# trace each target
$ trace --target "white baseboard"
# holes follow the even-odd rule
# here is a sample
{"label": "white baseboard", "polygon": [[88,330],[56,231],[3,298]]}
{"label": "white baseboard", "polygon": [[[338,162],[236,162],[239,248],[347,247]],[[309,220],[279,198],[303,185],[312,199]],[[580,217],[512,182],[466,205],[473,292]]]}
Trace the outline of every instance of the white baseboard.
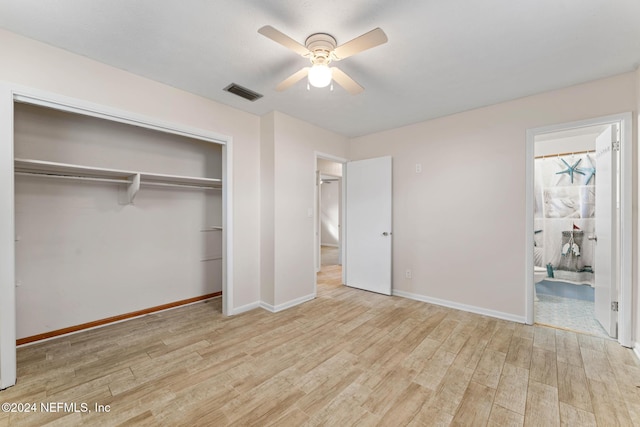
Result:
{"label": "white baseboard", "polygon": [[442,306],[487,316],[519,323],[526,323],[525,317],[479,307],[450,301],[407,292],[399,290],[393,290],[393,295]]}
{"label": "white baseboard", "polygon": [[316,297],[315,291],[314,293],[298,298],[289,301],[275,306],[260,301],[260,307],[271,312],[275,313],[279,312],[311,300]]}
{"label": "white baseboard", "polygon": [[235,315],[243,313],[260,307],[261,306],[261,302],[259,301],[255,301],[257,302],[250,303],[233,309],[230,314]]}
{"label": "white baseboard", "polygon": [[635,354],[639,361],[640,361],[640,342],[635,342],[635,345],[633,346],[633,350]]}

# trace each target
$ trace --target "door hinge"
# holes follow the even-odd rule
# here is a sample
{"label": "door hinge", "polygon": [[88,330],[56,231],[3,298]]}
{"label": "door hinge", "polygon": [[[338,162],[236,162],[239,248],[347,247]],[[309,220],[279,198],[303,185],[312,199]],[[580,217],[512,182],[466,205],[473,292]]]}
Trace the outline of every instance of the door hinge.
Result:
{"label": "door hinge", "polygon": [[618,303],[617,301],[613,301],[612,303],[611,301],[611,310],[615,312],[618,312]]}
{"label": "door hinge", "polygon": [[612,147],[613,151],[620,151],[620,142],[619,140],[617,141],[613,141],[612,143]]}

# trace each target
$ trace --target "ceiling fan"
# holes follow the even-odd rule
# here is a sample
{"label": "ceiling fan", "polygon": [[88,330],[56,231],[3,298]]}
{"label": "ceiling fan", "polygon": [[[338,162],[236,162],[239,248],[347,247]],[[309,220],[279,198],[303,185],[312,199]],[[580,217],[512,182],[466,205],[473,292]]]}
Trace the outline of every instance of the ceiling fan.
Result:
{"label": "ceiling fan", "polygon": [[302,56],[310,59],[311,66],[302,68],[276,86],[276,91],[282,91],[308,76],[308,83],[315,87],[327,87],[333,80],[353,95],[361,93],[364,89],[358,83],[337,67],[329,67],[330,62],[342,60],[358,53],[385,43],[389,40],[383,30],[379,28],[370,31],[350,41],[338,46],[334,37],[325,33],[316,33],[309,36],[306,40],[304,46],[278,30],[268,25],[258,29],[259,33]]}

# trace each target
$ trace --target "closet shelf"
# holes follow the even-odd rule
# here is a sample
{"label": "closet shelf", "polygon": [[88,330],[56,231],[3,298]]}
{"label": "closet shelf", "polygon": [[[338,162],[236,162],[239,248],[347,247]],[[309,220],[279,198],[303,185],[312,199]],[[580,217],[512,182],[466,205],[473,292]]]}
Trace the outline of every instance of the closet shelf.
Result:
{"label": "closet shelf", "polygon": [[200,230],[202,232],[218,231],[222,231],[223,229],[223,227],[221,226],[210,226],[210,227]]}
{"label": "closet shelf", "polygon": [[222,189],[221,179],[195,177],[120,170],[37,160],[15,158],[14,163],[15,173],[21,175],[36,175],[45,177],[90,180],[127,184],[127,198],[126,203],[131,203],[141,185],[148,185],[178,187],[206,189]]}

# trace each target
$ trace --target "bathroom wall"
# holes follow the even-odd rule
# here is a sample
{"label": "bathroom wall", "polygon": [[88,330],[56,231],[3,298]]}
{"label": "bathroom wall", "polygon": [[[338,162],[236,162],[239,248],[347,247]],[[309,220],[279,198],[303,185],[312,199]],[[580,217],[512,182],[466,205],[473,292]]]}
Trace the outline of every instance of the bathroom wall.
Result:
{"label": "bathroom wall", "polygon": [[[595,269],[594,243],[586,238],[595,231],[595,175],[591,175],[586,169],[595,167],[594,153],[575,155],[570,154],[556,157],[537,158],[535,162],[535,199],[534,228],[536,232],[534,239],[536,246],[534,253],[534,261],[537,266],[553,265],[554,269],[571,271],[590,270]],[[581,277],[574,275],[566,278],[572,281],[585,281],[591,284],[592,274],[585,274]],[[586,175],[574,173],[573,180],[569,174],[562,173],[577,164]]]}

